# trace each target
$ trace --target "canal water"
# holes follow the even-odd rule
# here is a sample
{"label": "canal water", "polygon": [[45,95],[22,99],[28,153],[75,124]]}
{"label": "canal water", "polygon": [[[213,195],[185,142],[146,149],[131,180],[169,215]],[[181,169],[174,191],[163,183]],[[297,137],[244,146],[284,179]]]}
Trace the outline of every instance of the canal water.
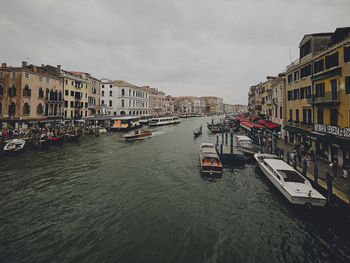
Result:
{"label": "canal water", "polygon": [[[32,152],[28,151],[15,157],[11,156],[1,157],[0,184],[0,262],[240,262],[350,262],[350,222],[348,211],[340,208],[312,209],[291,207],[253,163],[225,168],[222,178],[203,178],[199,171],[199,147],[202,142],[215,142],[215,135],[210,134],[206,127],[207,118],[182,119],[181,124],[154,128],[154,137],[141,141],[129,142],[123,141],[121,133],[112,133],[95,137],[85,136],[75,143],[68,143],[50,148],[46,151]],[[203,123],[203,134],[194,140],[192,131]]]}

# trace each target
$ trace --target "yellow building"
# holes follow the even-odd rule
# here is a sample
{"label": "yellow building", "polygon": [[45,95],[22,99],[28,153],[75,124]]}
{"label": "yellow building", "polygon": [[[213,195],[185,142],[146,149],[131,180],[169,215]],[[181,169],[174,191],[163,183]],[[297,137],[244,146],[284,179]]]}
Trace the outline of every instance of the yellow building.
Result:
{"label": "yellow building", "polygon": [[341,166],[345,162],[350,162],[349,152],[350,150],[350,132],[349,128],[350,110],[350,70],[350,28],[338,28],[335,32],[331,33],[311,34],[305,35],[299,46],[300,50],[300,59],[287,67],[286,76],[286,110],[287,120],[285,120],[285,127],[290,142],[296,141],[307,144],[313,147],[318,157],[324,158],[330,161],[337,160]]}

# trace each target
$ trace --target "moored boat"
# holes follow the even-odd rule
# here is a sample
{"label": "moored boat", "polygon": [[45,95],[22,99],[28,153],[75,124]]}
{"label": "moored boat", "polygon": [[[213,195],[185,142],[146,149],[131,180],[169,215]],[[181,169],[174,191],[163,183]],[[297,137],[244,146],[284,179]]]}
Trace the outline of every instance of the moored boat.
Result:
{"label": "moored boat", "polygon": [[127,140],[135,140],[144,139],[152,136],[152,131],[147,131],[135,130],[137,131],[133,131],[124,135],[124,139]]}
{"label": "moored boat", "polygon": [[326,198],[313,188],[311,184],[308,180],[292,167],[276,156],[269,154],[255,154],[254,156],[259,166],[262,171],[266,176],[282,194],[286,197],[289,202],[293,204],[300,205],[325,206],[326,202]]}
{"label": "moored boat", "polygon": [[7,141],[4,147],[4,152],[19,152],[23,150],[25,145],[25,140],[21,139],[13,139],[8,141]]}
{"label": "moored boat", "polygon": [[221,175],[222,173],[223,167],[215,148],[213,144],[209,143],[202,143],[200,147],[200,159],[201,171],[203,174],[210,175]]}
{"label": "moored boat", "polygon": [[64,137],[62,136],[54,136],[50,138],[49,137],[49,141],[54,145],[58,145],[63,143]]}

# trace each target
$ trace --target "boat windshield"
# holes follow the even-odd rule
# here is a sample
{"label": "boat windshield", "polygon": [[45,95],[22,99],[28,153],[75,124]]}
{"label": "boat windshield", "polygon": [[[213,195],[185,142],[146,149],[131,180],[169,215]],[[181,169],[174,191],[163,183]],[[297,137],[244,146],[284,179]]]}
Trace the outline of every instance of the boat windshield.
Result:
{"label": "boat windshield", "polygon": [[278,173],[283,177],[285,182],[292,182],[301,183],[305,183],[305,179],[298,173],[294,171],[290,170],[277,170]]}

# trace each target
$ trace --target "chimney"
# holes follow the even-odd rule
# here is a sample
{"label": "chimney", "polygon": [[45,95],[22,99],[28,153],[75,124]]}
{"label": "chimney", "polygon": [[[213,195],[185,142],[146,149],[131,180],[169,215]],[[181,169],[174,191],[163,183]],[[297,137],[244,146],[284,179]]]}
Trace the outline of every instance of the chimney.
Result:
{"label": "chimney", "polygon": [[57,74],[61,74],[61,65],[57,65]]}
{"label": "chimney", "polygon": [[2,63],[2,68],[6,68],[7,66],[7,64],[6,63]]}
{"label": "chimney", "polygon": [[33,72],[37,72],[37,67],[35,66],[33,66]]}
{"label": "chimney", "polygon": [[24,62],[23,60],[22,65],[23,68],[27,66],[27,62],[25,60]]}

